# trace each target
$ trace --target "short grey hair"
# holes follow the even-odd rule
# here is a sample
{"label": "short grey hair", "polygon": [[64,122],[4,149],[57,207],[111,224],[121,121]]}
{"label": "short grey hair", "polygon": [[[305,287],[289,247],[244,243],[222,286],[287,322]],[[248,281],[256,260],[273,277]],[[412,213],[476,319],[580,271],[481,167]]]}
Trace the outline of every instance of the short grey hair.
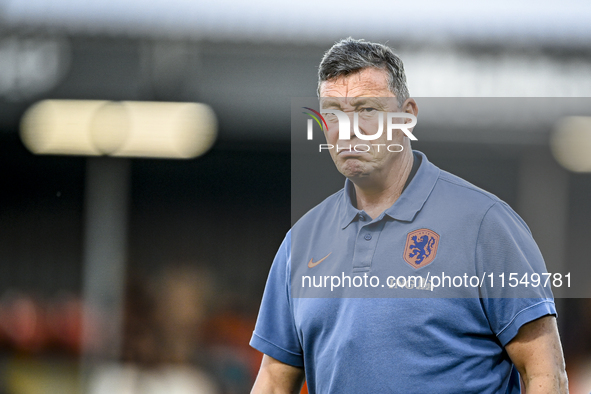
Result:
{"label": "short grey hair", "polygon": [[349,75],[367,68],[375,68],[387,70],[388,75],[388,88],[397,98],[399,107],[401,107],[409,95],[403,63],[399,57],[388,47],[382,44],[369,42],[362,39],[358,40],[350,37],[335,43],[324,55],[320,63],[318,73],[318,94],[320,94],[320,87],[322,82]]}

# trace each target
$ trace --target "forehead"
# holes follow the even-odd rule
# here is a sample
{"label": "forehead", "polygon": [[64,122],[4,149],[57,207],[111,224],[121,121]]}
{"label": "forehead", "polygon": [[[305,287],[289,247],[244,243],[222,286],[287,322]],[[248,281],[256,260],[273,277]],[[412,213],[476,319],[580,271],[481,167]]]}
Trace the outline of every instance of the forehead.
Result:
{"label": "forehead", "polygon": [[388,75],[386,70],[374,68],[367,68],[346,76],[341,76],[331,80],[322,82],[320,86],[320,97],[396,97],[388,88]]}

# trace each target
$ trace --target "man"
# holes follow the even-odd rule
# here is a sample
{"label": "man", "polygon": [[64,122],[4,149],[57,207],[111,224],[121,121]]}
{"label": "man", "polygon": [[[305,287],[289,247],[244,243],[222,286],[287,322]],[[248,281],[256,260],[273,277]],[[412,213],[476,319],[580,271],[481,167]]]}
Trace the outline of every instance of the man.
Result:
{"label": "man", "polygon": [[[553,301],[547,289],[529,287],[517,296],[498,292],[501,283],[470,287],[465,281],[458,291],[441,288],[442,293],[420,291],[397,282],[379,286],[379,277],[403,278],[421,274],[421,279],[437,272],[440,279],[449,274],[456,277],[495,278],[500,273],[538,274],[545,271],[543,260],[524,222],[500,199],[432,165],[421,152],[411,152],[409,134],[397,129],[390,135],[374,131],[387,120],[376,113],[395,113],[397,117],[387,122],[403,124],[419,114],[416,102],[408,95],[403,65],[388,47],[360,40],[346,39],[334,45],[325,55],[319,67],[319,94],[326,121],[325,134],[336,168],[347,178],[344,189],[328,198],[301,218],[287,235],[271,268],[251,345],[265,354],[252,393],[298,393],[305,375],[310,393],[520,393],[520,376],[527,393],[567,393],[567,382]],[[333,116],[345,113],[350,119],[353,131],[343,137]],[[335,298],[325,285],[338,276],[340,286]],[[399,286],[396,298],[378,295],[393,284]],[[366,282],[351,285],[361,274]],[[318,277],[322,283],[305,287]],[[367,284],[368,275],[377,282]],[[369,293],[355,293],[359,287]],[[389,144],[400,149],[384,149]]]}

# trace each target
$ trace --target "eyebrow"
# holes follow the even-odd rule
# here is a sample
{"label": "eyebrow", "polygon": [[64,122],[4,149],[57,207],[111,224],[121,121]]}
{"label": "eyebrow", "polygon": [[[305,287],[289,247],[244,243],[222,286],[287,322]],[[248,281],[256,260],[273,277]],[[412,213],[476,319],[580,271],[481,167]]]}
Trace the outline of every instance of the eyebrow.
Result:
{"label": "eyebrow", "polygon": [[341,106],[342,98],[324,98],[320,100],[321,108],[321,109],[326,108],[339,108],[340,110]]}
{"label": "eyebrow", "polygon": [[363,97],[360,97],[356,98],[352,98],[349,103],[353,106],[357,107],[365,105],[371,105],[377,107],[381,109],[385,108],[385,104],[382,99],[378,98]]}

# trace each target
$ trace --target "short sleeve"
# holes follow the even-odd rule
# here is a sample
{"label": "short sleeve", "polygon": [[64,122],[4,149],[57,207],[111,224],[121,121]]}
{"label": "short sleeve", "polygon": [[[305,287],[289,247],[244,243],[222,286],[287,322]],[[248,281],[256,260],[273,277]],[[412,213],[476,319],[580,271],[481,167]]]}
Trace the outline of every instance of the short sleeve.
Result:
{"label": "short sleeve", "polygon": [[[476,251],[477,270],[488,278],[482,291],[482,304],[492,330],[496,335],[503,347],[514,338],[522,325],[547,315],[556,315],[553,297],[549,284],[544,287],[546,268],[543,258],[525,222],[506,204],[499,201],[489,208],[483,219],[479,230]],[[536,287],[532,281],[532,276],[540,281]]]}
{"label": "short sleeve", "polygon": [[298,367],[304,367],[303,356],[299,339],[294,322],[291,304],[289,282],[290,276],[291,232],[288,233],[275,256],[267,281],[254,332],[249,344],[254,348],[284,363]]}

